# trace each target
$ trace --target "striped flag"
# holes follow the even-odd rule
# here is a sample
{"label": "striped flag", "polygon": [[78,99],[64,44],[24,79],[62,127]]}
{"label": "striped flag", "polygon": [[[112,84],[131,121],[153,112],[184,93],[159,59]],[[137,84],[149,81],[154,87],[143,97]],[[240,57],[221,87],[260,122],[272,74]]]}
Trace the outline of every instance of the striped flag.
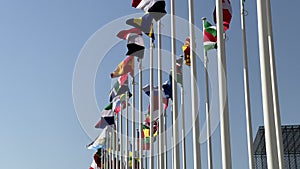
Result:
{"label": "striped flag", "polygon": [[109,97],[109,101],[111,102],[115,97],[124,93],[128,91],[129,91],[128,84],[128,74],[123,74],[125,75],[120,76],[117,81],[114,85],[110,92]]}
{"label": "striped flag", "polygon": [[130,74],[133,78],[134,74],[134,57],[132,56],[127,56],[117,67],[114,71],[115,72],[111,73],[111,78],[113,78],[121,76],[125,74],[130,73]]}
{"label": "striped flag", "polygon": [[[231,5],[230,0],[222,0],[223,17],[224,32],[225,30],[226,32],[229,28],[230,23],[232,18],[232,9]],[[215,24],[217,23],[216,14],[216,6],[213,13],[213,15]]]}
{"label": "striped flag", "polygon": [[155,39],[153,31],[153,26],[152,22],[153,20],[153,16],[148,13],[146,13],[143,17],[137,18],[128,19],[126,22],[126,24],[134,27],[139,29],[154,40]]}
{"label": "striped flag", "polygon": [[188,66],[190,66],[191,62],[190,64],[190,37],[187,37],[185,42],[183,46],[182,45],[182,49],[184,54],[184,63]]}
{"label": "striped flag", "polygon": [[204,42],[203,43],[205,51],[211,50],[212,49],[216,49],[217,47],[217,33],[216,26],[212,26],[209,22],[205,20],[204,25],[203,36],[204,40],[203,40]]}

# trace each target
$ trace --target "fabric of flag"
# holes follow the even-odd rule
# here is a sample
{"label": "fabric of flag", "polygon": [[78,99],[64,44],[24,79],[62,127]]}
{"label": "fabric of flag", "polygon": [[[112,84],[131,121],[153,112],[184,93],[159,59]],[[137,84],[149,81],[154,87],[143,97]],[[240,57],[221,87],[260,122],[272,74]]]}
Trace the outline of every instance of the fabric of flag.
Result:
{"label": "fabric of flag", "polygon": [[106,147],[105,146],[107,136],[107,132],[111,131],[111,128],[108,126],[104,128],[101,133],[93,142],[88,145],[87,146],[88,149],[98,150],[98,149]]}
{"label": "fabric of flag", "polygon": [[126,22],[126,24],[127,24],[134,27],[139,29],[154,40],[155,39],[153,31],[153,16],[148,13],[146,13],[143,17],[137,18],[128,19]]}
{"label": "fabric of flag", "polygon": [[114,71],[115,72],[111,73],[111,78],[113,78],[121,76],[125,74],[130,73],[130,74],[133,78],[134,74],[134,57],[132,56],[127,56],[117,67]]}
{"label": "fabric of flag", "polygon": [[144,51],[145,47],[144,46],[144,42],[142,37],[142,33],[140,29],[136,28],[132,28],[128,30],[123,30],[118,33],[117,36],[118,37],[121,39],[127,40],[127,48],[128,50],[126,54],[127,55],[135,56],[142,59],[144,55]]}
{"label": "fabric of flag", "polygon": [[114,116],[114,113],[112,109],[107,109],[109,110],[104,109],[101,113],[101,119],[99,121],[95,126],[95,128],[99,128],[103,129],[107,126],[116,124],[115,123]]}
{"label": "fabric of flag", "polygon": [[[224,31],[226,31],[230,28],[229,27],[232,17],[232,9],[231,5],[230,0],[222,0],[223,17],[223,21]],[[215,7],[213,15],[215,24],[217,23],[216,14],[216,7]]]}
{"label": "fabric of flag", "polygon": [[95,153],[93,159],[94,157],[94,160],[97,165],[97,167],[101,168],[102,163],[101,160],[101,154],[98,153],[100,149],[99,148],[98,152]]}
{"label": "fabric of flag", "polygon": [[[183,61],[182,57],[184,56],[179,57],[181,58],[176,59],[176,63],[177,77],[177,83],[183,84],[182,83],[182,76],[183,76],[182,72],[183,66],[182,68]],[[172,77],[172,69],[170,72],[170,80]]]}
{"label": "fabric of flag", "polygon": [[172,99],[172,82],[170,78],[169,80],[165,81],[162,86],[163,91],[166,97],[167,98]]}
{"label": "fabric of flag", "polygon": [[97,163],[96,163],[94,159],[92,163],[89,168],[90,169],[98,169]]}
{"label": "fabric of flag", "polygon": [[114,85],[110,92],[109,97],[109,101],[111,102],[115,97],[124,93],[128,91],[129,91],[128,84],[128,74],[123,74],[125,75],[120,76],[117,81]]}
{"label": "fabric of flag", "polygon": [[[114,98],[112,102],[112,110],[117,114],[121,111],[121,107],[122,105],[122,109],[126,108],[126,93],[122,94]],[[132,95],[129,91],[128,96],[129,99]]]}
{"label": "fabric of flag", "polygon": [[134,5],[139,4],[136,6],[134,6],[135,8],[140,9],[146,12],[149,12],[157,22],[159,20],[167,13],[165,9],[166,5],[165,0],[143,0],[139,1],[137,0],[133,0],[133,3]]}
{"label": "fabric of flag", "polygon": [[[159,102],[158,104],[159,99],[158,97],[159,91],[158,86],[155,86],[153,89],[154,104],[153,109],[154,107],[153,111],[153,115],[152,113],[153,119],[157,120],[155,119],[159,118]],[[168,99],[165,95],[163,91],[162,90],[162,94],[163,104],[164,105],[163,109],[166,110],[168,106]],[[144,91],[146,95],[150,97],[150,85],[148,84],[143,87],[143,91]],[[148,111],[150,112],[150,104],[148,107]]]}
{"label": "fabric of flag", "polygon": [[184,63],[188,66],[190,66],[190,62],[191,64],[190,59],[190,39],[191,38],[187,37],[185,42],[183,46],[182,45],[182,49],[184,54]]}
{"label": "fabric of flag", "polygon": [[246,0],[242,0],[243,6]]}
{"label": "fabric of flag", "polygon": [[140,4],[141,0],[132,0],[132,7],[136,8],[139,4]]}
{"label": "fabric of flag", "polygon": [[211,25],[208,21],[205,20],[204,24],[203,37],[205,39],[203,39],[204,50],[207,51],[213,49],[217,49],[217,33],[216,26]]}

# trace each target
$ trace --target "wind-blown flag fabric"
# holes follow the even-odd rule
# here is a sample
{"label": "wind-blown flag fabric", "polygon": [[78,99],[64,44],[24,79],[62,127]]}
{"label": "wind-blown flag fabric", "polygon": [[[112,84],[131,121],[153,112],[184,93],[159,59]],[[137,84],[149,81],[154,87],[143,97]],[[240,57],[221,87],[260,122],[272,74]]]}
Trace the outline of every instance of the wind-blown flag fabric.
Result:
{"label": "wind-blown flag fabric", "polygon": [[132,7],[136,8],[139,4],[141,1],[142,0],[132,0]]}
{"label": "wind-blown flag fabric", "polygon": [[[132,3],[135,6],[132,6],[138,9],[144,10],[145,12],[149,12],[157,22],[159,20],[168,12],[166,12],[165,7],[166,5],[165,0],[133,0]],[[137,4],[139,5],[136,5]]]}
{"label": "wind-blown flag fabric", "polygon": [[112,129],[108,126],[104,128],[101,133],[93,142],[88,145],[87,146],[88,149],[98,150],[98,149],[106,147],[105,146],[107,136],[107,132],[110,132],[111,130]]}
{"label": "wind-blown flag fabric", "polygon": [[164,82],[162,86],[163,91],[166,97],[166,98],[171,99],[172,99],[172,85],[171,80],[168,80]]}
{"label": "wind-blown flag fabric", "polygon": [[[230,0],[222,0],[223,16],[223,21],[224,31],[226,31],[230,28],[229,27],[232,17],[232,9],[231,5]],[[213,15],[215,24],[217,23],[216,14],[216,6],[213,13]]]}
{"label": "wind-blown flag fabric", "polygon": [[[122,94],[118,96],[115,97],[112,102],[112,110],[117,114],[121,111],[121,107],[122,109],[126,107],[126,93],[125,93],[123,94]],[[128,96],[129,99],[132,95],[129,91]]]}
{"label": "wind-blown flag fabric", "polygon": [[188,66],[190,66],[191,62],[190,61],[190,37],[187,37],[185,42],[183,46],[182,45],[182,49],[184,54],[184,63]]}
{"label": "wind-blown flag fabric", "polygon": [[113,125],[115,124],[114,115],[114,110],[113,112],[111,105],[109,108],[111,109],[104,109],[101,113],[101,118],[97,124],[96,123],[95,128],[99,128],[103,129],[107,126]]}
{"label": "wind-blown flag fabric", "polygon": [[121,39],[127,40],[127,47],[128,51],[127,51],[126,55],[136,56],[139,58],[143,58],[144,54],[144,41],[142,37],[142,33],[140,29],[136,28],[132,28],[128,30],[123,30],[118,33],[117,36],[118,37]]}
{"label": "wind-blown flag fabric", "polygon": [[115,97],[124,93],[128,91],[129,91],[128,84],[128,74],[125,74],[119,77],[117,82],[114,85],[110,92],[109,97],[109,101],[112,102],[112,101]]}
{"label": "wind-blown flag fabric", "polygon": [[203,39],[204,43],[204,50],[207,51],[213,49],[217,49],[217,33],[216,26],[212,26],[208,21],[205,21],[204,24],[203,36],[204,40]]}
{"label": "wind-blown flag fabric", "polygon": [[133,78],[134,74],[134,57],[132,56],[127,56],[117,67],[114,71],[115,72],[111,73],[111,78],[113,78],[121,76],[125,74],[130,73],[130,74]]}
{"label": "wind-blown flag fabric", "polygon": [[92,163],[89,168],[90,169],[98,169],[97,163],[96,163],[94,159]]}
{"label": "wind-blown flag fabric", "polygon": [[[182,83],[182,79],[183,73],[182,75],[182,70],[183,66],[182,68],[183,61],[182,57],[184,56],[179,57],[181,58],[176,59],[176,63],[177,77],[177,83],[183,84]],[[172,69],[170,72],[170,81],[172,77]]]}
{"label": "wind-blown flag fabric", "polygon": [[148,13],[146,13],[143,17],[137,18],[128,19],[126,22],[126,24],[127,24],[134,27],[139,29],[143,32],[148,36],[154,40],[155,39],[153,31],[153,23],[152,25],[153,20],[153,16]]}

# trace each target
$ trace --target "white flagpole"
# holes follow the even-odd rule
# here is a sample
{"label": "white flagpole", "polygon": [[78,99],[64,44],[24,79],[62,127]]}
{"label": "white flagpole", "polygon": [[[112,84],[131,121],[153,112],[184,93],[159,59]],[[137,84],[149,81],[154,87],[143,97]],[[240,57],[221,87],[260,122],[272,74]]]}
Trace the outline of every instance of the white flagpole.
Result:
{"label": "white flagpole", "polygon": [[189,0],[189,21],[190,41],[190,49],[191,73],[191,87],[192,105],[192,109],[193,133],[193,157],[194,169],[201,169],[201,161],[200,138],[199,125],[198,106],[197,79],[196,60],[196,56],[194,51],[196,51],[195,37],[194,22],[194,2],[193,0]]}
{"label": "white flagpole", "polygon": [[164,161],[165,167],[163,168],[168,169],[168,154],[166,153],[168,153],[167,149],[168,151],[167,146],[167,118],[166,111],[162,111],[164,112],[163,115],[164,124],[163,129],[164,133],[163,138],[164,136],[164,147],[163,152],[164,150],[165,159]]}
{"label": "white flagpole", "polygon": [[270,0],[266,0],[267,19],[268,31],[268,39],[269,47],[270,59],[271,79],[272,86],[273,102],[274,109],[275,127],[277,144],[278,154],[279,167],[280,169],[284,169],[284,161],[283,154],[284,154],[282,137],[281,124],[280,110],[279,103],[278,93],[277,78],[276,67],[274,49],[273,35],[272,26],[272,22],[271,7]]}
{"label": "white flagpole", "polygon": [[132,81],[132,132],[131,130],[132,134],[131,132],[132,136],[132,169],[135,169],[135,164],[136,166],[135,161],[135,79],[133,76]]}
{"label": "white flagpole", "polygon": [[143,152],[142,141],[143,141],[141,132],[143,131],[143,125],[142,127],[143,122],[142,119],[143,111],[143,107],[142,90],[143,92],[142,86],[143,88],[142,83],[142,59],[139,59],[139,133],[140,131],[139,138],[139,159],[140,157],[139,169],[143,169]]}
{"label": "white flagpole", "polygon": [[129,149],[128,151],[129,145],[128,147],[129,142],[128,137],[129,137],[128,122],[128,118],[129,112],[128,107],[129,95],[127,91],[126,94],[126,114],[125,118],[126,116],[125,132],[125,138],[126,136],[125,141],[125,156],[124,160],[125,159],[124,161],[126,161],[126,168],[128,169],[129,167],[128,168],[129,153]]}
{"label": "white flagpole", "polygon": [[250,94],[249,84],[248,67],[247,47],[246,38],[246,34],[245,17],[245,13],[243,0],[240,0],[241,10],[241,24],[243,43],[243,48],[244,72],[244,83],[245,103],[246,114],[247,126],[247,137],[248,151],[249,169],[254,169],[253,146],[252,147],[253,141],[252,124],[251,113]]}
{"label": "white flagpole", "polygon": [[164,129],[163,131],[164,125],[163,117],[162,94],[162,62],[161,43],[161,21],[157,21],[157,25],[158,49],[158,78],[159,96],[159,101],[158,99],[159,107],[159,150],[158,152],[159,168],[163,169],[164,167],[164,135],[163,137]]}
{"label": "white flagpole", "polygon": [[258,28],[259,41],[260,55],[260,60],[262,91],[263,108],[264,114],[265,139],[266,147],[267,160],[268,168],[279,169],[278,153],[276,141],[276,137],[275,124],[274,115],[272,87],[271,81],[270,62],[270,56],[268,48],[268,39],[267,34],[268,36],[267,24],[266,1],[262,0],[258,0],[257,3]]}
{"label": "white flagpole", "polygon": [[105,168],[109,168],[108,163],[108,140],[107,133],[105,133],[106,137],[105,140],[106,148],[105,146],[106,150],[106,154],[105,152],[106,159],[105,157],[106,161],[105,159],[106,162],[105,163]]}
{"label": "white flagpole", "polygon": [[[210,116],[210,104],[209,100],[210,96],[209,91],[208,71],[208,63],[209,61],[207,56],[207,52],[204,48],[204,60],[205,74],[206,98],[206,113],[207,131],[207,144],[208,162],[208,169],[213,169],[212,152],[211,134]],[[203,22],[203,33],[205,28],[204,24],[206,19],[205,17],[204,17],[202,18]]]}
{"label": "white flagpole", "polygon": [[153,43],[152,38],[150,38],[150,157],[149,161],[150,169],[154,169],[154,159],[153,155],[154,150],[153,137],[153,121],[154,103],[154,84],[154,79],[153,75],[154,71],[153,64],[154,60],[153,51],[154,44]]}
{"label": "white flagpole", "polygon": [[119,149],[119,141],[118,137],[119,139],[118,134],[119,136],[118,131],[119,128],[118,123],[118,115],[115,114],[116,131],[115,132],[115,155],[116,159],[115,157],[116,161],[116,168],[118,169],[119,167],[119,159],[118,155]]}
{"label": "white flagpole", "polygon": [[222,161],[223,169],[232,169],[231,150],[230,139],[229,118],[228,98],[227,87],[227,82],[226,61],[225,41],[225,37],[223,25],[223,17],[222,0],[216,0],[216,7],[217,29],[217,34],[218,56],[218,64],[219,94],[219,98],[220,120],[221,137],[222,157]]}
{"label": "white flagpole", "polygon": [[119,117],[120,115],[120,130],[119,134],[120,138],[120,168],[123,169],[123,137],[122,139],[123,135],[123,124],[122,109],[122,103],[120,100],[120,110],[119,115],[120,113]]}
{"label": "white flagpole", "polygon": [[109,141],[110,139],[109,148],[110,146],[109,153],[109,168],[112,169],[112,153],[113,155],[112,150],[112,138],[111,140],[112,136],[111,132],[109,132]]}
{"label": "white flagpole", "polygon": [[178,124],[176,121],[177,116],[178,118],[177,95],[177,80],[176,61],[176,40],[175,20],[175,0],[171,0],[171,34],[172,62],[172,87],[173,102],[172,107],[173,131],[173,142],[172,144],[174,151],[173,169],[177,169],[180,168],[180,157],[179,153],[178,136]]}

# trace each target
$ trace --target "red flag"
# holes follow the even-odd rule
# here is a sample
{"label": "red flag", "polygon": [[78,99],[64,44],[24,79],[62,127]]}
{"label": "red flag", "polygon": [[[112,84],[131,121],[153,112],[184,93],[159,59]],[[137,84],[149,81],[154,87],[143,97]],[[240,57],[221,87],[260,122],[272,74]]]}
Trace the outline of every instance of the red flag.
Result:
{"label": "red flag", "polygon": [[[230,21],[231,23],[232,14],[232,10],[230,0],[222,0],[223,15],[223,19],[224,31],[228,30],[229,29]],[[214,17],[214,22],[217,23],[216,16],[216,9],[215,7],[213,15]]]}

